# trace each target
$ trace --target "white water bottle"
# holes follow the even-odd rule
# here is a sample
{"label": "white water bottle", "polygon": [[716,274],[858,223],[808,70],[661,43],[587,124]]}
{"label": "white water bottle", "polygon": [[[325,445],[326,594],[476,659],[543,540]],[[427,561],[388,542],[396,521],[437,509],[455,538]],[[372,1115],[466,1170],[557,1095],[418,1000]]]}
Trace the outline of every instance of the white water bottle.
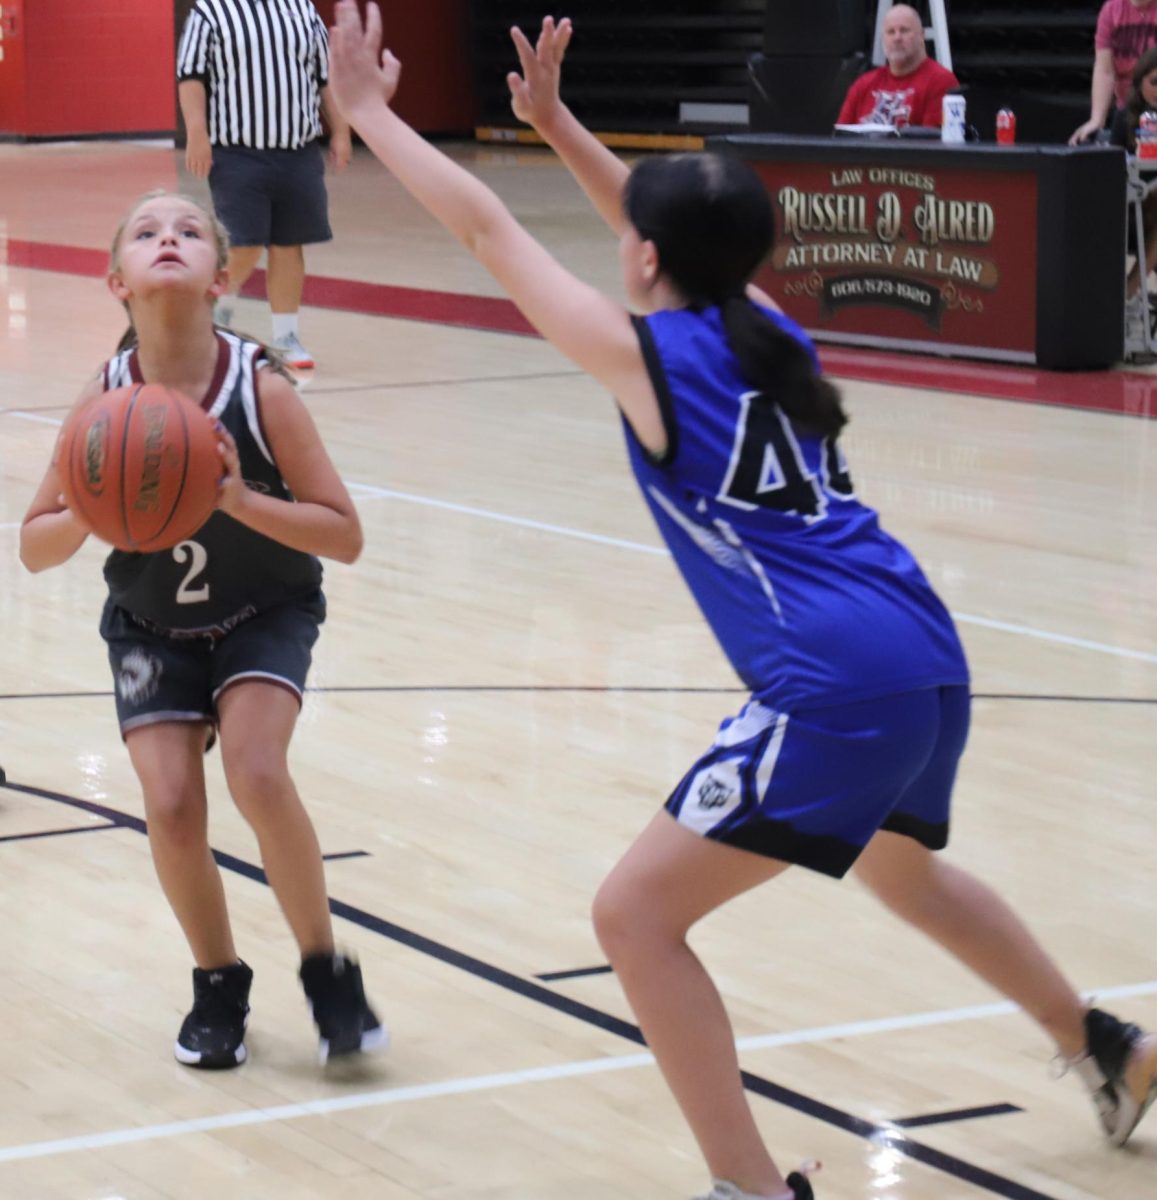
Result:
{"label": "white water bottle", "polygon": [[942,141],[946,143],[965,143],[965,119],[966,105],[965,96],[957,94],[946,94],[943,99],[942,106],[942,120],[941,133]]}

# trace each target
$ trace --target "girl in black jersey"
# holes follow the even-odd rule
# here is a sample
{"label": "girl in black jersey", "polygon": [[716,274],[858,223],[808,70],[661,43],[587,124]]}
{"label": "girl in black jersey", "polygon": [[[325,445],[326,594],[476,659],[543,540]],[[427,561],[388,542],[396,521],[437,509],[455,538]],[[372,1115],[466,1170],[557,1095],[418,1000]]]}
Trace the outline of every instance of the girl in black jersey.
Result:
{"label": "girl in black jersey", "polygon": [[[114,551],[104,565],[110,594],[100,623],[113,671],[120,728],[143,791],[153,860],[163,889],[188,941],[194,960],[194,1003],[177,1036],[175,1057],[189,1066],[226,1069],[243,1063],[251,971],[236,952],[221,878],[207,839],[207,802],[202,756],[217,732],[230,793],[256,834],[266,874],[302,952],[300,976],[320,1032],[321,1058],[384,1046],[387,1033],[365,1000],[358,964],[335,952],[322,858],[316,834],[288,771],[287,754],[325,604],[318,555],[352,563],[362,550],[362,532],[354,506],[293,386],[256,343],[213,326],[213,304],[226,285],[227,236],[215,218],[186,197],[155,192],[133,206],[114,237],[108,284],[133,323],[126,345],[81,392],[78,407],[106,390],[139,382],[166,385],[198,400],[220,431],[223,476],[217,510],[196,534],[169,551],[141,555]],[[91,532],[64,504],[54,455],[21,528],[20,559],[33,572],[64,563]]]}

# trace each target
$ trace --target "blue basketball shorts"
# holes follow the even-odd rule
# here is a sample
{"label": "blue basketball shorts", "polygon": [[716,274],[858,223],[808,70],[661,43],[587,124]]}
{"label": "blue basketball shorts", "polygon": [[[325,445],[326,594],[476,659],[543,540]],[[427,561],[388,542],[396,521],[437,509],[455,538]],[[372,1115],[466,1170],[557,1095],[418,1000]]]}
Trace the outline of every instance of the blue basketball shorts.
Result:
{"label": "blue basketball shorts", "polygon": [[931,850],[943,849],[948,839],[951,792],[969,728],[970,698],[968,686],[955,685],[890,695],[851,704],[782,713],[754,698],[722,725],[710,750],[697,761],[668,799],[666,808],[683,826],[702,836],[839,878],[845,874],[878,829],[911,836]]}
{"label": "blue basketball shorts", "polygon": [[165,631],[142,621],[108,600],[100,623],[114,679],[117,714],[122,736],[139,727],[171,721],[205,723],[215,728],[217,703],[223,691],[236,684],[255,680],[274,684],[289,690],[301,701],[320,625],[325,619],[325,600],[320,591],[309,597],[255,613],[222,635]]}

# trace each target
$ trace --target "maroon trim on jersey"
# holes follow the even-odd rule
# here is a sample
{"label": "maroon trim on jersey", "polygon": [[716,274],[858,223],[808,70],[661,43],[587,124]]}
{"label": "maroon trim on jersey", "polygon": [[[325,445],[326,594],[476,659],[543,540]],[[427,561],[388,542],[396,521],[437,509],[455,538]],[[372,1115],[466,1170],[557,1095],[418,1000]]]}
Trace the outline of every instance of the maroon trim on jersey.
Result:
{"label": "maroon trim on jersey", "polygon": [[[218,355],[212,378],[205,394],[198,405],[206,412],[211,410],[226,376],[231,356],[229,344],[216,330],[214,334],[218,348]],[[130,353],[128,363],[130,377],[134,383],[145,384],[139,363],[139,347],[134,347]]]}
{"label": "maroon trim on jersey", "polygon": [[215,331],[215,335],[218,346],[218,359],[214,373],[205,395],[200,402],[200,407],[207,412],[211,409],[216,400],[227,373],[231,355],[230,347],[225,338]]}
{"label": "maroon trim on jersey", "polygon": [[261,439],[272,456],[272,449],[265,427],[262,399],[259,384],[259,378],[260,368],[264,365],[269,365],[269,359],[263,354],[264,348],[262,345],[262,352],[254,354],[251,365],[252,371],[252,383],[254,399],[254,410]]}

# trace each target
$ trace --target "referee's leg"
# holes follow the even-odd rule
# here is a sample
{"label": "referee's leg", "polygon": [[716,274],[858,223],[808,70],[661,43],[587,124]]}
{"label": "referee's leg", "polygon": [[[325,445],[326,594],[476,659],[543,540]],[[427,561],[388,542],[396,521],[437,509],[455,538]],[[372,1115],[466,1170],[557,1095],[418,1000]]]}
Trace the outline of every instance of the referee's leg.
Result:
{"label": "referee's leg", "polygon": [[242,148],[215,148],[209,182],[215,211],[228,232],[231,242],[227,265],[228,278],[227,291],[218,303],[216,318],[219,324],[230,325],[237,296],[259,262],[263,251],[271,239],[272,206],[269,192],[275,180],[273,163],[268,160],[271,152]]}

